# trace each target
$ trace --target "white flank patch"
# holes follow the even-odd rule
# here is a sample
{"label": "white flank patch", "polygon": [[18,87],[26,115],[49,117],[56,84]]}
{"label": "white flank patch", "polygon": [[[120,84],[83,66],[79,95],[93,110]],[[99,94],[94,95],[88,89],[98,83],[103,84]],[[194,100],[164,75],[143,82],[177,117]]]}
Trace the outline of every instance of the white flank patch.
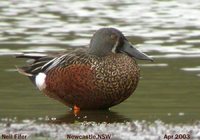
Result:
{"label": "white flank patch", "polygon": [[46,74],[44,73],[40,73],[36,76],[35,81],[36,85],[40,91],[46,88],[45,80],[46,76]]}

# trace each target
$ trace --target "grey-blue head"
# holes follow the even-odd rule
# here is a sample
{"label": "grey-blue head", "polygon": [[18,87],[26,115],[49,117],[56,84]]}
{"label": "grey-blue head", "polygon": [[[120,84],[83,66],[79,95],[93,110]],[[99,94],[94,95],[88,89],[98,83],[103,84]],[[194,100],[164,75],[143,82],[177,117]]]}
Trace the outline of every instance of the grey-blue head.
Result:
{"label": "grey-blue head", "polygon": [[149,57],[145,54],[141,52],[135,48],[133,46],[120,31],[114,28],[102,28],[98,30],[97,30],[95,34],[93,36],[90,42],[89,49],[89,53],[96,56],[103,57],[108,55],[112,53],[125,53],[128,55],[137,59],[146,60],[151,60],[152,62],[152,58]]}

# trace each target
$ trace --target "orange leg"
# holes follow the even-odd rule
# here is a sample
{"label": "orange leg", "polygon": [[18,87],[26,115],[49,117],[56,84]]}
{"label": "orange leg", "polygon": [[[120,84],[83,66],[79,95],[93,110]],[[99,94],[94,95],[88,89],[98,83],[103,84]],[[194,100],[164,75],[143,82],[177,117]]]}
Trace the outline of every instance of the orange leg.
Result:
{"label": "orange leg", "polygon": [[74,115],[76,115],[80,112],[80,108],[75,105],[74,105],[73,109]]}

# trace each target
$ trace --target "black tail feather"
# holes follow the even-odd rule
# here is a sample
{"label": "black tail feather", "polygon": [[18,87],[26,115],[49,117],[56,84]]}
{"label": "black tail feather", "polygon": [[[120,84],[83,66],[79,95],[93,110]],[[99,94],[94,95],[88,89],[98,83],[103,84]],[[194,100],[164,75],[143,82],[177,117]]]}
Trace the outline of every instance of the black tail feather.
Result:
{"label": "black tail feather", "polygon": [[14,56],[17,58],[24,58],[32,61],[28,61],[28,64],[25,66],[20,67],[16,66],[17,69],[19,73],[29,77],[31,80],[32,82],[35,78],[35,74],[36,75],[41,72],[45,71],[45,69],[42,69],[42,66],[52,59],[54,57],[49,57],[42,55],[44,56],[38,55],[22,54]]}

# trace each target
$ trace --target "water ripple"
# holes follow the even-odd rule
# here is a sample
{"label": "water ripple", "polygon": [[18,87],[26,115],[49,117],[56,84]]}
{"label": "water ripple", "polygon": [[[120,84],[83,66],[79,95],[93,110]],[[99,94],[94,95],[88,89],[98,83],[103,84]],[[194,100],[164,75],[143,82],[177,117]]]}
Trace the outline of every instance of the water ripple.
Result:
{"label": "water ripple", "polygon": [[186,71],[200,71],[200,66],[196,66],[198,67],[186,68],[181,68],[181,70]]}
{"label": "water ripple", "polygon": [[[200,33],[199,34],[200,24],[200,5],[198,2],[178,1],[134,1],[129,0],[121,1],[108,1],[104,0],[100,2],[96,2],[91,0],[81,1],[74,1],[70,0],[66,1],[61,0],[55,1],[39,1],[41,0],[29,1],[24,0],[18,1],[7,1],[3,0],[0,5],[1,9],[0,14],[1,21],[0,22],[0,36],[1,44],[10,43],[17,43],[22,42],[28,44],[36,43],[49,44],[65,44],[73,46],[81,45],[85,45],[89,43],[89,39],[96,29],[101,28],[101,27],[110,26],[118,28],[123,31],[126,36],[137,36],[143,39],[144,41],[139,43],[139,47],[142,46],[147,46],[150,48],[145,51],[152,51],[165,52],[169,54],[174,53],[200,53],[199,45]],[[133,43],[138,43],[134,38],[130,38]],[[183,46],[182,50],[179,46]]]}
{"label": "water ripple", "polygon": [[122,123],[114,123],[110,124],[106,123],[101,123],[99,124],[91,122],[86,122],[74,124],[63,124],[59,125],[55,124],[37,124],[32,121],[28,120],[24,120],[23,123],[11,123],[13,124],[0,123],[0,133],[3,134],[7,134],[8,131],[10,135],[11,134],[22,134],[26,135],[30,138],[35,138],[42,137],[58,139],[65,139],[69,135],[79,136],[80,135],[96,135],[107,134],[111,135],[111,139],[125,139],[129,140],[134,139],[164,139],[165,134],[171,135],[180,134],[185,134],[189,135],[190,139],[199,139],[200,135],[199,130],[200,126],[198,122],[192,125],[176,125],[166,124],[160,121],[156,121],[152,123],[144,121],[137,121]]}

